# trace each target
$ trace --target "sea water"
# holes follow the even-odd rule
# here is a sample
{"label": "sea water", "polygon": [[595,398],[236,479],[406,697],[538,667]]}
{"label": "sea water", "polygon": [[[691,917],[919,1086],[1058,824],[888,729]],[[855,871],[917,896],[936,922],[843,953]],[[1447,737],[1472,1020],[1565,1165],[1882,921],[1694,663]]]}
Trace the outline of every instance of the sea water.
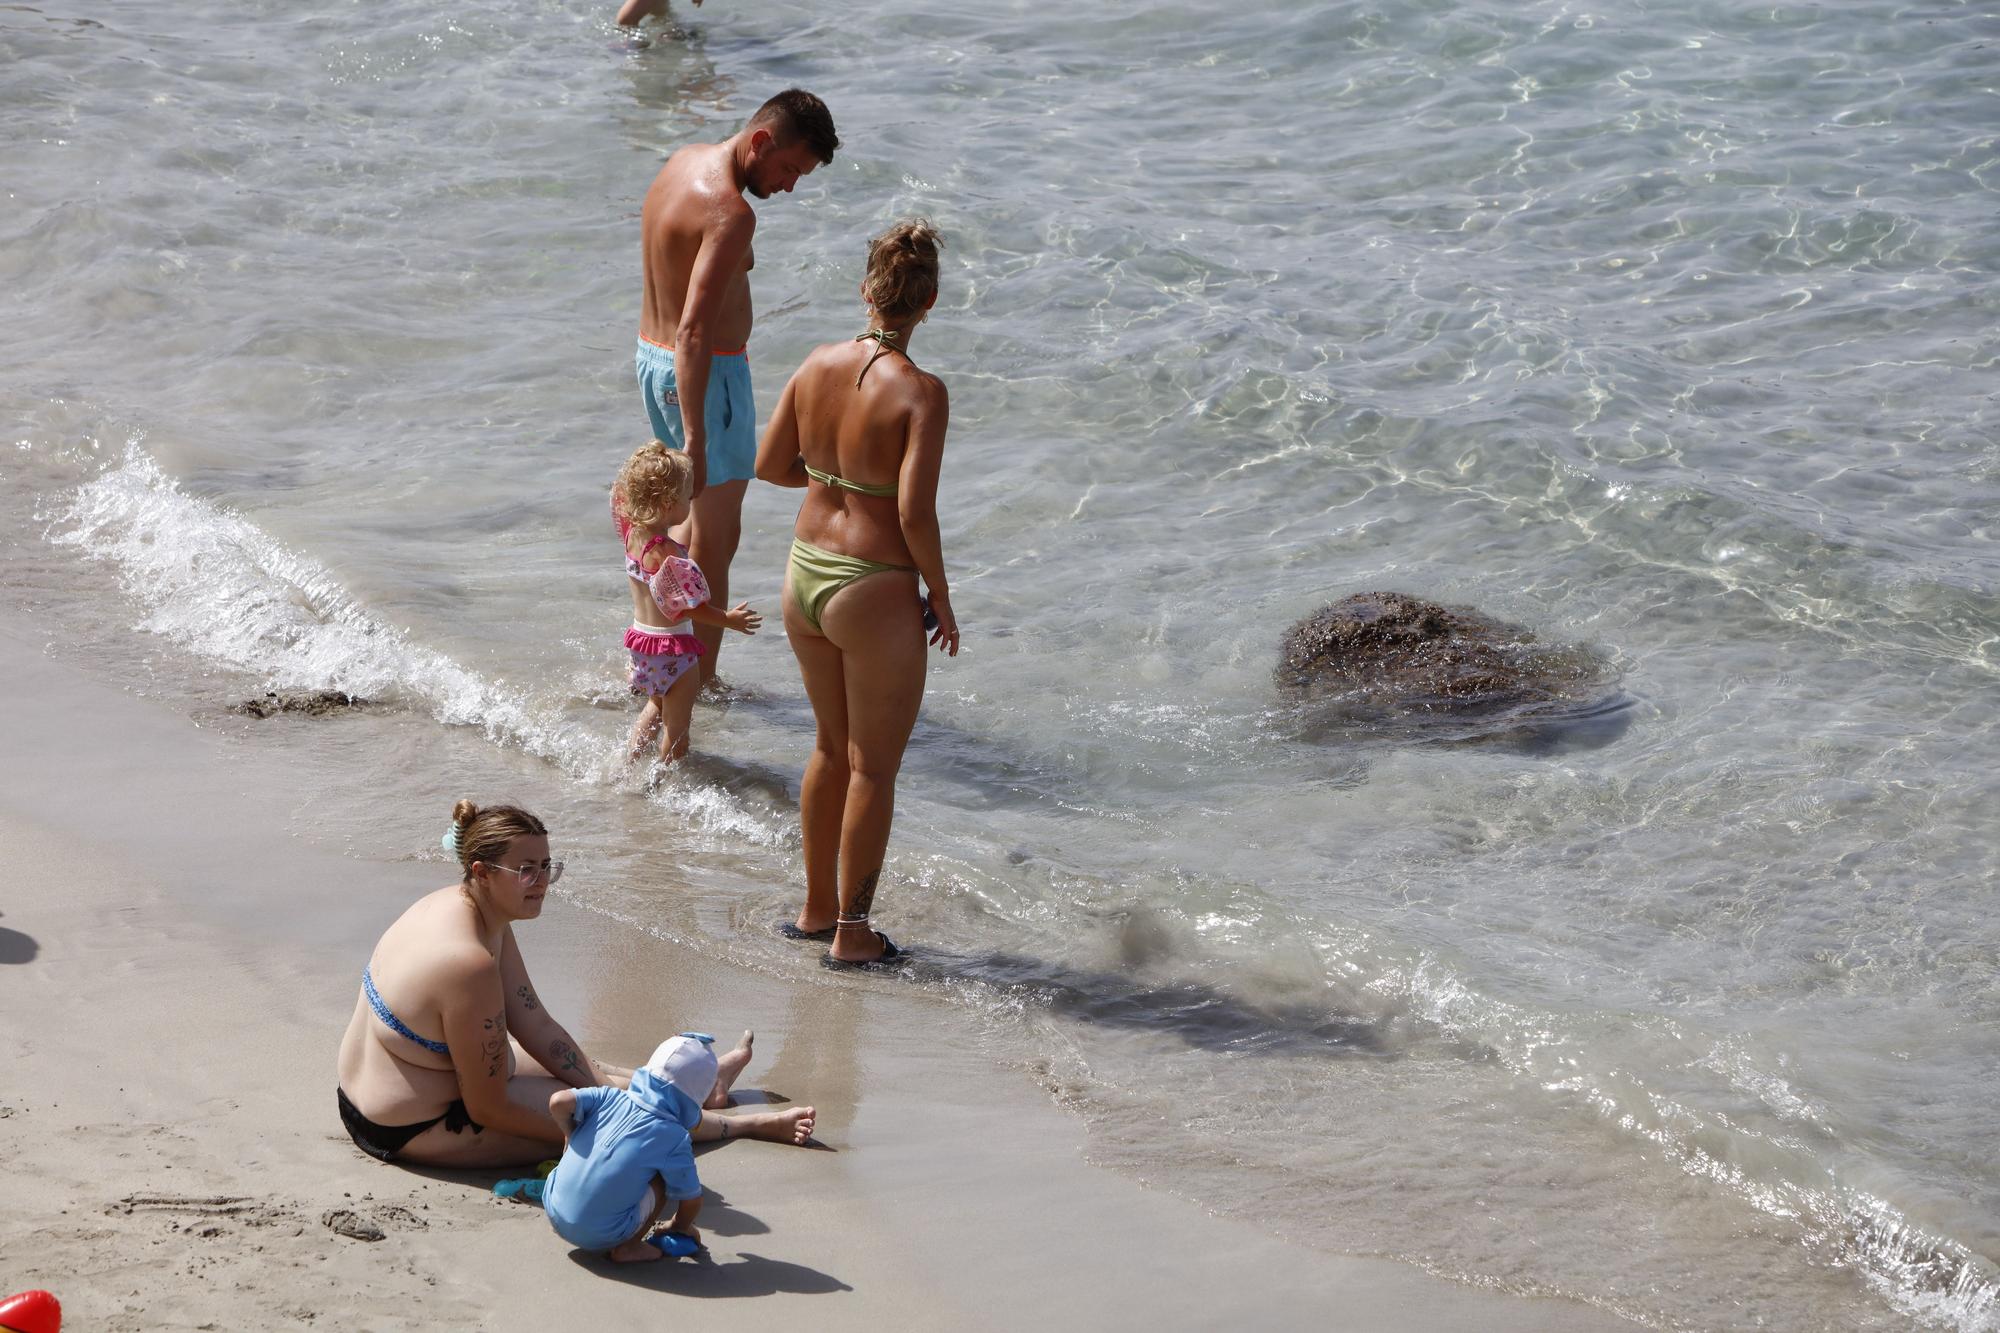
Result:
{"label": "sea water", "polygon": [[[802,985],[890,986],[956,1010],[969,1039],[1030,1071],[1089,1122],[1094,1159],[1313,1247],[1399,1257],[1475,1284],[1570,1295],[1664,1328],[2000,1328],[2000,915],[1994,911],[2000,544],[1996,544],[2000,23],[1991,5],[1574,0],[1290,4],[714,3],[627,41],[603,0],[106,3],[0,7],[0,411],[0,594],[68,659],[293,756],[302,779],[295,830],[373,856],[428,856],[453,798],[531,798],[557,830],[573,903]],[[771,928],[800,898],[796,793],[812,725],[775,612],[796,492],[753,487],[731,590],[767,613],[764,633],[726,646],[727,698],[696,711],[695,762],[662,780],[621,766],[624,593],[604,492],[646,427],[632,382],[639,198],[675,144],[726,137],[767,94],[797,83],[828,100],[844,141],[834,162],[758,209],[752,361],[762,413],[808,348],[859,331],[865,238],[898,215],[927,214],[947,235],[941,300],[912,349],[953,395],[940,513],[965,651],[936,661],[903,774],[879,917],[919,958],[900,978],[830,978]],[[1597,654],[1617,677],[1609,724],[1546,735],[1298,735],[1271,680],[1283,628],[1330,599],[1378,588],[1464,604]],[[226,705],[272,688],[342,688],[372,701],[355,717],[244,723]]]}

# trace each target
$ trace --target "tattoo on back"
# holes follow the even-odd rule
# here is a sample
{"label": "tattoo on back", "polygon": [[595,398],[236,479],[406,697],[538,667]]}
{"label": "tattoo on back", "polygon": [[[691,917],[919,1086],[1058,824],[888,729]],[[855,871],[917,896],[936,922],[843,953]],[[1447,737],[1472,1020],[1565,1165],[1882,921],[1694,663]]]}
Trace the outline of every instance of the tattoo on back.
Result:
{"label": "tattoo on back", "polygon": [[864,917],[870,915],[880,872],[879,868],[863,877],[856,894],[851,914]]}

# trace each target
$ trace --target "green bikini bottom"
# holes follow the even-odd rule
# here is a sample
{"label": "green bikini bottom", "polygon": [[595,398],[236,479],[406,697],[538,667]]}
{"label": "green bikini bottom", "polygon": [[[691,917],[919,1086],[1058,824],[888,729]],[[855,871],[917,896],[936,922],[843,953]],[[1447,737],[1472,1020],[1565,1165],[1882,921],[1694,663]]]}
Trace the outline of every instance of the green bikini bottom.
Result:
{"label": "green bikini bottom", "polygon": [[836,592],[863,577],[882,572],[917,572],[913,567],[881,563],[826,551],[801,540],[795,540],[791,549],[789,564],[792,595],[807,623],[817,632],[821,631],[820,614],[827,600]]}

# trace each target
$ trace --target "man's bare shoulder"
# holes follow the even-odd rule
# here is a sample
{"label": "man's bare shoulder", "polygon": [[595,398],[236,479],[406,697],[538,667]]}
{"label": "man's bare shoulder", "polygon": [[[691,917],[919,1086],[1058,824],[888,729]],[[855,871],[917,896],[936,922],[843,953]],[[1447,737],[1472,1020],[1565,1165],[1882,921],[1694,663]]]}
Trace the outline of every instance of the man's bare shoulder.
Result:
{"label": "man's bare shoulder", "polygon": [[697,219],[708,229],[748,225],[754,227],[755,215],[732,176],[729,148],[727,144],[693,144],[682,147],[669,157],[656,179],[653,191],[664,211],[691,221]]}
{"label": "man's bare shoulder", "polygon": [[663,163],[660,173],[661,177],[684,176],[699,170],[701,165],[711,157],[721,145],[709,143],[689,143],[676,148]]}

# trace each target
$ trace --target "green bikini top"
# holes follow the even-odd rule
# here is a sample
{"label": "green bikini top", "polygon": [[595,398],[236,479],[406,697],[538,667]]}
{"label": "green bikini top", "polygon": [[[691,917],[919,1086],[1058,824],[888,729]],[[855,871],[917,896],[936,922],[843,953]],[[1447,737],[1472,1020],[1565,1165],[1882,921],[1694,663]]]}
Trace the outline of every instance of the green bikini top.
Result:
{"label": "green bikini top", "polygon": [[[857,483],[818,469],[807,463],[803,465],[809,478],[833,487],[864,495],[893,498],[898,494],[898,483],[868,484]],[[877,346],[855,381],[857,389],[867,371],[884,352],[890,350],[903,351],[897,344],[898,333],[893,330],[871,329],[855,337],[854,341],[875,341]]]}
{"label": "green bikini top", "polygon": [[836,488],[866,495],[894,498],[898,493],[898,483],[891,483],[882,485],[857,483],[818,469],[809,464],[805,464],[805,470],[810,479]]}

